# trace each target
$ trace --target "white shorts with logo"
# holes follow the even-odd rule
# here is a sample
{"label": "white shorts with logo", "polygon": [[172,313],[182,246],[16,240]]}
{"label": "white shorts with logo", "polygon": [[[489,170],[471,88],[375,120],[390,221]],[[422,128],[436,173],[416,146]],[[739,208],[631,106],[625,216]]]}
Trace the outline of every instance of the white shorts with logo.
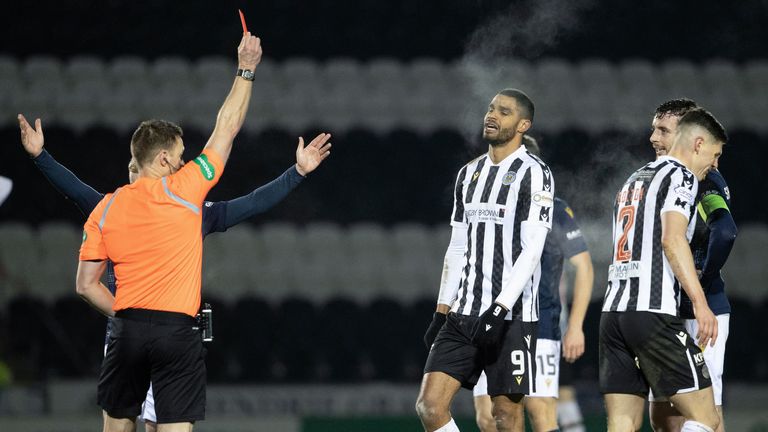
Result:
{"label": "white shorts with logo", "polygon": [[[730,314],[716,315],[718,323],[718,336],[714,346],[708,346],[703,347],[703,356],[711,379],[714,396],[715,406],[722,406],[722,397],[723,383],[722,378],[724,367],[724,359],[727,339],[729,334],[729,324]],[[696,344],[700,345],[697,337],[698,329],[698,325],[696,319],[686,319],[685,324],[686,330],[690,336],[694,339]],[[649,401],[665,401],[667,398],[655,398],[652,391],[649,393]]]}
{"label": "white shorts with logo", "polygon": [[[559,390],[559,380],[561,348],[561,342],[556,340],[542,339],[538,339],[536,349],[536,391],[526,396],[529,397],[548,397],[557,398]],[[475,397],[487,395],[487,378],[484,371],[473,389],[473,394]]]}

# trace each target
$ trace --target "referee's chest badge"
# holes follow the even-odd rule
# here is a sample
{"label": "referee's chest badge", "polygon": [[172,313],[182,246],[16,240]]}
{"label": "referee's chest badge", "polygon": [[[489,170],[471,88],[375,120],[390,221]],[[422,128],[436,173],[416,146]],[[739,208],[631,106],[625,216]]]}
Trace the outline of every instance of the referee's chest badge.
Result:
{"label": "referee's chest badge", "polygon": [[505,185],[511,185],[516,179],[516,173],[515,171],[511,171],[506,173],[502,179],[502,184]]}

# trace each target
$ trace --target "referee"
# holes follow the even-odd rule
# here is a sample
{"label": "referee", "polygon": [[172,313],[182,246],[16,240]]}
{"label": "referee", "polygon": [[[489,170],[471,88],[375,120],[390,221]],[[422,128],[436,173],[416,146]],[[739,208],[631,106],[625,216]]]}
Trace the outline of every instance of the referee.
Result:
{"label": "referee", "polygon": [[[138,166],[138,180],[107,195],[95,208],[85,224],[76,284],[78,294],[100,311],[115,318],[98,385],[98,402],[104,411],[104,431],[133,431],[151,380],[153,386],[159,431],[190,431],[195,421],[205,419],[205,395],[206,375],[202,343],[199,333],[193,329],[194,318],[200,306],[202,253],[201,210],[206,194],[219,180],[232,147],[232,142],[242,125],[249,105],[254,71],[261,58],[261,40],[245,32],[238,48],[239,69],[233,85],[218,114],[215,128],[201,155],[185,166],[182,157],[184,146],[179,127],[169,122],[153,120],[143,122],[134,133],[131,142],[131,152]],[[99,281],[109,259],[114,263],[117,291],[114,297]]]}
{"label": "referee", "polygon": [[550,169],[537,157],[529,153],[522,143],[522,137],[531,126],[534,115],[534,105],[526,94],[516,89],[504,89],[493,98],[484,117],[483,138],[489,145],[488,152],[465,165],[458,173],[454,195],[455,199],[451,223],[453,231],[446,255],[436,313],[425,337],[425,342],[430,349],[416,406],[417,412],[426,431],[450,432],[459,430],[450,415],[450,402],[461,387],[472,388],[484,370],[488,378],[488,393],[492,399],[492,412],[499,430],[515,430],[523,425],[523,397],[535,390],[536,323],[538,319],[538,287],[541,276],[540,259],[553,214],[554,183]]}
{"label": "referee", "polygon": [[708,371],[700,348],[685,328],[684,321],[679,315],[680,288],[684,290],[691,302],[698,325],[698,344],[714,346],[718,335],[717,321],[708,304],[697,275],[689,243],[694,231],[698,181],[703,180],[709,171],[716,168],[727,136],[719,122],[706,110],[696,108],[679,118],[674,143],[667,154],[641,168],[630,176],[616,195],[613,216],[613,263],[609,269],[609,279],[602,310],[599,339],[600,359],[599,371],[600,389],[605,399],[609,431],[638,431],[642,424],[644,403],[651,388],[654,396],[668,398],[686,419],[681,431],[713,432],[719,424]]}

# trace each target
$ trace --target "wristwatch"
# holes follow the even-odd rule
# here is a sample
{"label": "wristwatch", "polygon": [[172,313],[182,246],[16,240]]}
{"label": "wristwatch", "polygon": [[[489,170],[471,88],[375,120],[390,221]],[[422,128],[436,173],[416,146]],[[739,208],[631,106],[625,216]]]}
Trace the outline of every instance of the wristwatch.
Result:
{"label": "wristwatch", "polygon": [[254,81],[255,75],[253,71],[252,70],[244,69],[238,69],[236,75],[241,77],[246,80],[250,81]]}

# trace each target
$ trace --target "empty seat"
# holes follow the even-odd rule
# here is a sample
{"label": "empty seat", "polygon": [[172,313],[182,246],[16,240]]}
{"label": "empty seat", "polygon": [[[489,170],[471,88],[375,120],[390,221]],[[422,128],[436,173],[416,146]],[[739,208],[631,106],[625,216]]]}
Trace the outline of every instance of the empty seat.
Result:
{"label": "empty seat", "polygon": [[670,95],[670,98],[687,97],[695,100],[700,98],[705,94],[704,87],[700,78],[701,74],[699,68],[691,62],[684,60],[671,60],[662,63],[659,68],[659,73],[665,87],[665,92]]}
{"label": "empty seat", "polygon": [[64,68],[64,74],[70,86],[76,86],[80,83],[89,82],[93,80],[104,80],[106,76],[106,67],[103,61],[98,58],[90,56],[76,56],[69,59]]}
{"label": "empty seat", "polygon": [[66,222],[47,222],[40,226],[37,233],[37,240],[41,252],[38,259],[38,269],[29,275],[31,292],[38,298],[45,300],[51,304],[59,298],[74,296],[75,280],[79,256],[79,249],[82,239],[82,233],[77,227]]}

